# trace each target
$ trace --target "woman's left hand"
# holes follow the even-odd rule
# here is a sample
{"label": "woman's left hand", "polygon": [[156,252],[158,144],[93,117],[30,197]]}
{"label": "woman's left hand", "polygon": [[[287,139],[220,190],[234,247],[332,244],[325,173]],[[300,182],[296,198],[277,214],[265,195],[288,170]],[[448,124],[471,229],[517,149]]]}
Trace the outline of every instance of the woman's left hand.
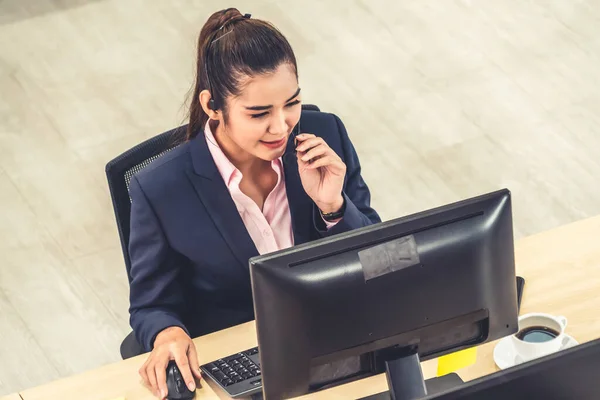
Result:
{"label": "woman's left hand", "polygon": [[296,137],[298,144],[296,148],[297,153],[299,173],[304,190],[322,212],[325,213],[337,212],[342,208],[344,200],[342,194],[343,184],[346,172],[346,166],[339,156],[333,151],[323,139],[312,134],[304,133]]}

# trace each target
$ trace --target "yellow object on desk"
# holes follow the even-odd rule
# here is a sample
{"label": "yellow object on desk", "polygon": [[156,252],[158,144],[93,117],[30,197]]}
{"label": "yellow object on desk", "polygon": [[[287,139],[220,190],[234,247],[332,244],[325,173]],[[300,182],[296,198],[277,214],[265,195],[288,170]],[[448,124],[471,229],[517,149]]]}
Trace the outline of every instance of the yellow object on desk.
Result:
{"label": "yellow object on desk", "polygon": [[476,346],[471,348],[467,349],[439,357],[438,362],[437,377],[441,376],[446,375],[471,365],[476,362],[477,354],[477,350]]}

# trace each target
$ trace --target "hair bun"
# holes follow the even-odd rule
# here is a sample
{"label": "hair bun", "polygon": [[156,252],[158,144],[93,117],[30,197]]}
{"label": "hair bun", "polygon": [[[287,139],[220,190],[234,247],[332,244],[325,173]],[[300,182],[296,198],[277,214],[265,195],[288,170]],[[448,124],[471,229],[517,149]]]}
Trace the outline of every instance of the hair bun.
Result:
{"label": "hair bun", "polygon": [[217,30],[224,28],[226,26],[241,20],[248,19],[252,16],[248,13],[242,15],[240,11],[236,8],[229,8],[224,10],[223,9],[221,16],[218,21],[217,26],[214,28]]}

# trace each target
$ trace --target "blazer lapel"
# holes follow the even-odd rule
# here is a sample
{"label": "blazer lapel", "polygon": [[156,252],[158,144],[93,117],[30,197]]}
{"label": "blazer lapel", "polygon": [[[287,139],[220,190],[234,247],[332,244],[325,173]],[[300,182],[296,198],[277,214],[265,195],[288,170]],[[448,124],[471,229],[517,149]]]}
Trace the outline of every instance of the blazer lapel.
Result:
{"label": "blazer lapel", "polygon": [[283,158],[285,181],[287,195],[292,222],[292,227],[294,234],[294,244],[301,244],[310,241],[310,234],[313,221],[312,209],[313,203],[309,196],[305,192],[301,182],[298,170],[297,158],[293,141],[293,137],[290,136],[290,140],[287,145]]}
{"label": "blazer lapel", "polygon": [[247,271],[249,258],[253,257],[259,254],[240,216],[236,206],[218,170],[210,152],[203,132],[201,131],[196,138],[191,141],[190,148],[193,170],[187,173],[200,199],[206,208],[215,225],[229,246],[232,252]]}

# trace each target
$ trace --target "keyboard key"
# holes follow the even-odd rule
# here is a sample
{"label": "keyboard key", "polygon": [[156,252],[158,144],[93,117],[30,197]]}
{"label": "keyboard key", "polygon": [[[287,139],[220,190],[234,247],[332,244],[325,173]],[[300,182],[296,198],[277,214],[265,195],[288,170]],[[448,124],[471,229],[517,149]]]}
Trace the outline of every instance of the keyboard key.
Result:
{"label": "keyboard key", "polygon": [[225,368],[227,369],[223,369],[222,372],[226,374],[231,374],[229,373],[233,372],[235,371],[231,368]]}
{"label": "keyboard key", "polygon": [[252,385],[255,386],[260,386],[262,382],[261,379],[256,379],[258,380],[255,380],[249,383]]}
{"label": "keyboard key", "polygon": [[243,356],[239,354],[235,354],[237,355],[234,355],[224,358],[225,362],[229,363],[242,357]]}
{"label": "keyboard key", "polygon": [[244,381],[244,378],[240,377],[242,376],[238,376],[234,378],[233,377],[234,382],[238,383],[239,382]]}
{"label": "keyboard key", "polygon": [[230,379],[226,379],[222,382],[222,385],[226,387],[231,385],[234,384],[234,381]]}
{"label": "keyboard key", "polygon": [[248,379],[252,377],[253,377],[253,375],[247,372],[243,373],[242,372],[242,376],[244,379]]}
{"label": "keyboard key", "polygon": [[219,369],[216,365],[212,364],[208,364],[206,367],[208,371],[213,372],[219,371]]}
{"label": "keyboard key", "polygon": [[214,376],[217,380],[222,381],[227,378],[225,374],[223,372],[219,371],[214,373]]}
{"label": "keyboard key", "polygon": [[253,372],[257,374],[258,375],[256,376],[261,375],[261,373],[260,369],[258,369]]}

